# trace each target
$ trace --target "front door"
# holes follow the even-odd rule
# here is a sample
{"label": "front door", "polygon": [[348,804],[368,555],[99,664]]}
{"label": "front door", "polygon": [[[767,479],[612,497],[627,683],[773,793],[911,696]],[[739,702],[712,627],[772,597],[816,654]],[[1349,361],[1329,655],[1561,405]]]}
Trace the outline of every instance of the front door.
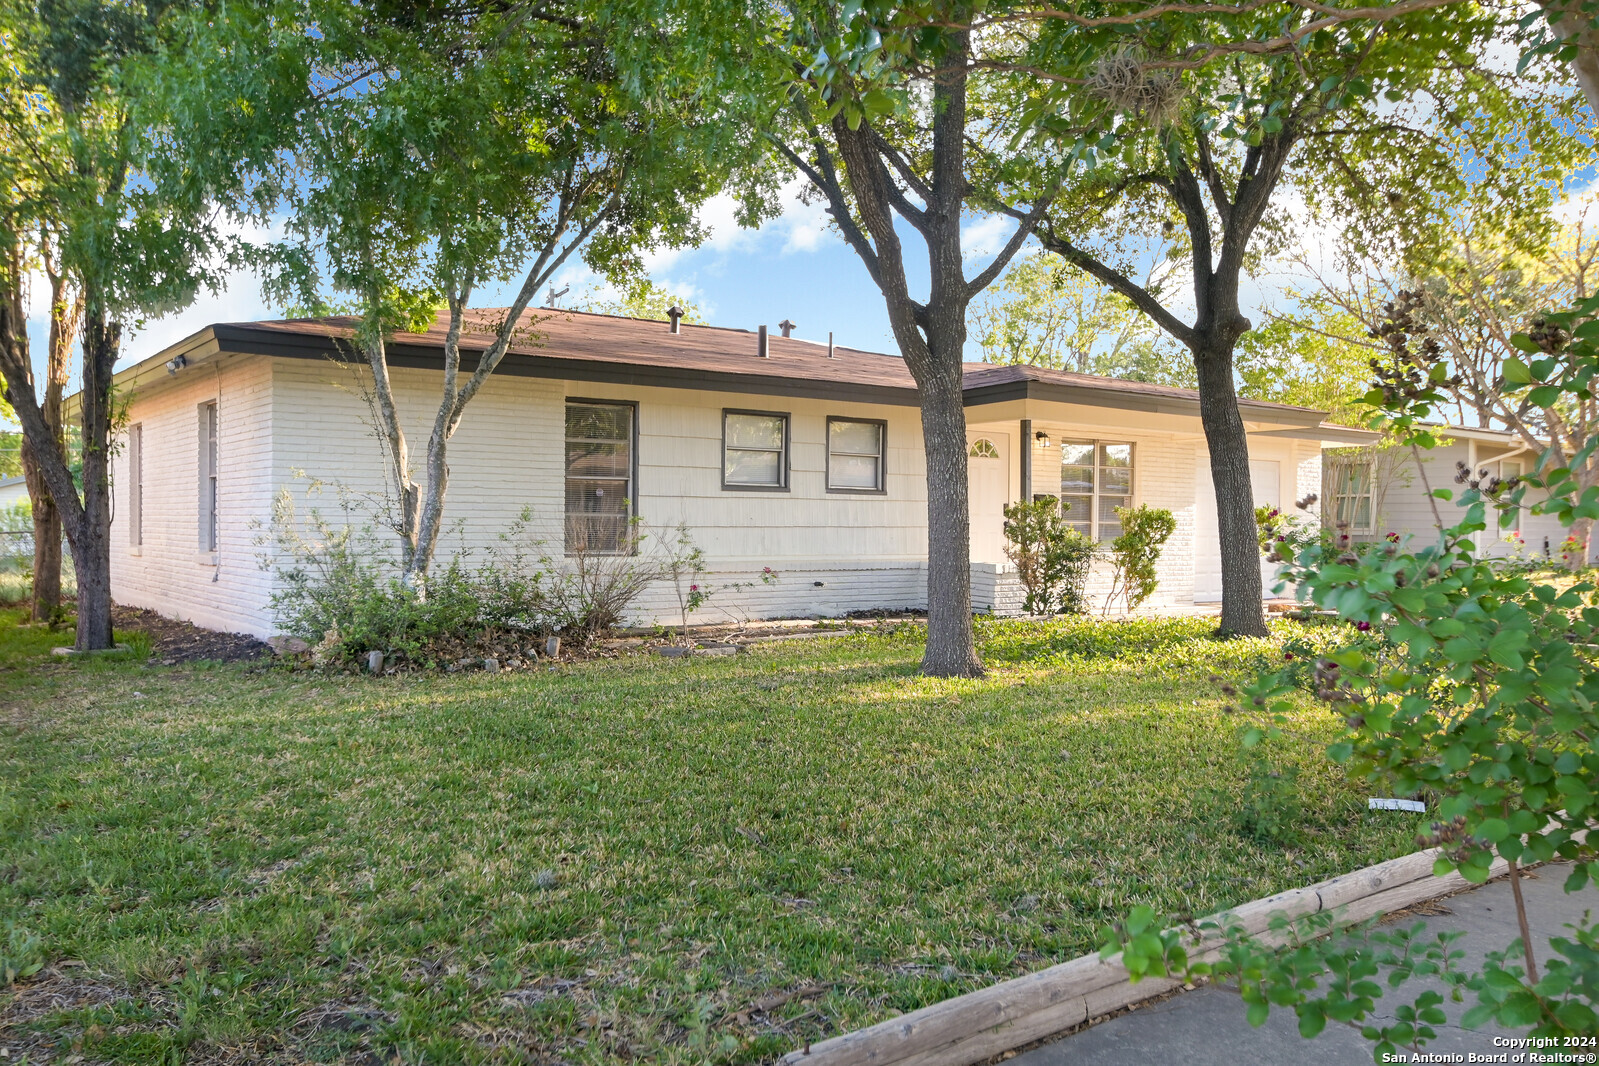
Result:
{"label": "front door", "polygon": [[1005,561],[1003,525],[1004,519],[1003,510],[1009,501],[1008,438],[1002,435],[977,435],[970,436],[968,444],[968,498],[970,522],[970,549],[972,562],[1001,563]]}

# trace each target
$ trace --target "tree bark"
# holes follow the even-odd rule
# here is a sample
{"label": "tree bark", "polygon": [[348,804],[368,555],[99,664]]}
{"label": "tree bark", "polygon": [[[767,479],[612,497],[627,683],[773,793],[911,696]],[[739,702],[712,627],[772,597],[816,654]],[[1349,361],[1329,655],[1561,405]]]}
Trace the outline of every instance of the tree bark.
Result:
{"label": "tree bark", "polygon": [[[111,504],[109,469],[113,411],[112,376],[120,347],[121,323],[109,320],[94,291],[86,291],[86,319],[83,334],[83,388],[81,394],[82,472],[82,512],[77,521],[66,525],[76,576],[78,595],[76,646],[80,651],[108,649],[113,646],[110,560]],[[61,494],[53,491],[59,505]]]}
{"label": "tree bark", "polygon": [[1594,116],[1599,119],[1599,29],[1594,24],[1594,15],[1582,12],[1580,3],[1570,0],[1560,2],[1542,1],[1541,6],[1552,29],[1561,37],[1577,48],[1571,64],[1577,84],[1583,93]]}
{"label": "tree bark", "polygon": [[1233,348],[1229,347],[1195,352],[1200,398],[1201,418],[1208,448],[1212,487],[1215,497],[1221,560],[1223,595],[1219,633],[1225,636],[1266,636],[1268,632],[1262,613],[1263,590],[1246,429],[1238,405],[1233,372]]}
{"label": "tree bark", "polygon": [[32,445],[24,438],[21,450],[22,464],[31,506],[34,543],[30,616],[34,622],[49,622],[54,620],[60,608],[62,581],[62,546],[63,530],[60,515],[45,484],[42,471],[33,453]]}
{"label": "tree bark", "polygon": [[[31,443],[25,438],[22,447],[22,461],[32,508],[34,551],[31,617],[36,623],[53,621],[60,609],[62,582],[62,550],[63,528],[60,513],[49,491]],[[82,314],[81,302],[67,302],[65,279],[50,266],[47,253],[46,269],[51,289],[50,317],[45,390],[41,405],[44,421],[50,433],[50,445],[63,463],[67,463],[62,404],[70,363],[70,351]]]}
{"label": "tree bark", "polygon": [[966,429],[961,362],[956,358],[935,359],[927,374],[919,379],[927,493],[928,533],[927,585],[928,631],[922,671],[931,676],[976,677],[984,672],[975,648],[970,592],[970,534],[968,493]]}

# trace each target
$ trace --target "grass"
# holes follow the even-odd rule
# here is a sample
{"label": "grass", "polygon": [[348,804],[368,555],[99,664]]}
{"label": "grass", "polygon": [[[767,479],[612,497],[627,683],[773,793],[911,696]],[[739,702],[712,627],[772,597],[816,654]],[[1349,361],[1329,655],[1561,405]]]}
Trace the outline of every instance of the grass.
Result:
{"label": "grass", "polygon": [[1213,642],[1200,621],[989,623],[979,632],[990,675],[974,682],[919,678],[916,629],[766,647],[733,659],[602,661],[538,674],[364,679],[242,668],[163,668],[112,662],[38,665],[44,641],[0,618],[0,698],[7,708],[0,790],[0,920],[46,968],[0,993],[0,1045],[65,1048],[104,1062],[749,1062],[1094,949],[1096,928],[1137,903],[1199,915],[1408,851],[1415,816],[1371,813],[1319,754],[1335,725],[1325,710],[1308,705],[1280,759],[1297,766],[1302,811],[1293,848],[1263,847],[1233,828],[1250,773],[1209,673],[1237,676],[1279,657],[1272,641]]}

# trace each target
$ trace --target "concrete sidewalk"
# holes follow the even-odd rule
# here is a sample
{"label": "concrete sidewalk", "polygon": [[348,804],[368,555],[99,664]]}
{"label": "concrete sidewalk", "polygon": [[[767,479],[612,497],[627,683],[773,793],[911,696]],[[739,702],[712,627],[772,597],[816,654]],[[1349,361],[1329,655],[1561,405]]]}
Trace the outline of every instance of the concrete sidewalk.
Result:
{"label": "concrete sidewalk", "polygon": [[[1373,1047],[1356,1029],[1333,1022],[1313,1041],[1300,1038],[1293,1009],[1274,1008],[1266,1024],[1255,1030],[1246,1023],[1244,1004],[1235,990],[1206,986],[1091,1026],[1009,1060],[1008,1066],[1162,1066],[1168,1064],[1187,1066],[1359,1066],[1373,1062]],[[1453,946],[1466,951],[1465,964],[1473,967],[1488,951],[1505,949],[1519,934],[1511,887],[1506,879],[1436,902],[1440,915],[1401,919],[1396,925],[1425,920],[1428,931],[1464,930],[1466,935]],[[1548,937],[1569,934],[1564,925],[1580,921],[1586,909],[1599,916],[1599,889],[1592,882],[1581,892],[1568,895],[1561,890],[1569,868],[1555,865],[1527,873],[1522,883],[1539,966],[1549,954]],[[1468,1062],[1471,1054],[1490,1055],[1510,1050],[1507,1061],[1514,1062],[1516,1051],[1494,1044],[1494,1038],[1517,1035],[1491,1024],[1475,1031],[1458,1027],[1458,1019],[1476,1000],[1468,993],[1466,1003],[1443,1005],[1451,1024],[1437,1027],[1439,1038],[1423,1047],[1425,1052],[1459,1054]],[[1387,990],[1377,1005],[1381,1017],[1391,1021],[1395,1007],[1412,1001],[1428,985],[1413,979],[1396,991]]]}

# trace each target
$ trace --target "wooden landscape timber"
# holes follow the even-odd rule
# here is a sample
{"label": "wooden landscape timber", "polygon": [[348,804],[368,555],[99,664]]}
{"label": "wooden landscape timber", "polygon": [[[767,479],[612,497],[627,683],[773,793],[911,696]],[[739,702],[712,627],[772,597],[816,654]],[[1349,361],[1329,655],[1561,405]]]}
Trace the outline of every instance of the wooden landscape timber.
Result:
{"label": "wooden landscape timber", "polygon": [[[1148,978],[1133,984],[1118,955],[1106,960],[1095,953],[941,1002],[790,1053],[780,1061],[786,1066],[968,1066],[1133,1005],[1167,994],[1183,984],[1174,979]],[[1255,900],[1214,916],[1216,920],[1270,944],[1284,937],[1271,929],[1278,914],[1291,921],[1311,915],[1336,911],[1345,926],[1400,910],[1471,887],[1457,872],[1435,878],[1433,868],[1438,852],[1432,849],[1390,860],[1310,886]],[[1223,938],[1211,931],[1190,949],[1190,959],[1207,962],[1219,956]],[[1499,858],[1490,869],[1491,878],[1505,873],[1509,866]]]}

